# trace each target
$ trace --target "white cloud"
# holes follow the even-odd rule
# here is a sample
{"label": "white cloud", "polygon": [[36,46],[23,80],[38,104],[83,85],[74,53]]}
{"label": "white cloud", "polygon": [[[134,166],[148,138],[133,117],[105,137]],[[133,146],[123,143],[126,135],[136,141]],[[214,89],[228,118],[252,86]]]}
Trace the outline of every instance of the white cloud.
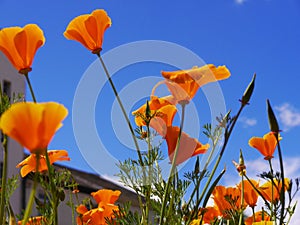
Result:
{"label": "white cloud", "polygon": [[242,4],[246,2],[248,0],[235,0],[235,3],[240,4]]}
{"label": "white cloud", "polygon": [[[283,164],[284,165],[284,169],[285,177],[292,178],[296,178],[300,176],[300,157],[292,157],[294,158],[285,157]],[[247,172],[248,176],[253,177],[255,177],[259,172],[263,171],[268,171],[269,169],[269,163],[261,158],[254,160],[245,162],[247,168]],[[280,171],[280,168],[279,161],[274,158],[272,161],[273,170],[276,171]],[[259,167],[259,171],[258,170]]]}
{"label": "white cloud", "polygon": [[255,126],[257,124],[257,120],[253,118],[241,117],[238,121],[242,123],[244,124],[242,125],[246,128],[248,127]]}
{"label": "white cloud", "polygon": [[285,103],[280,106],[275,106],[275,110],[279,113],[279,119],[280,121],[283,125],[284,130],[286,131],[294,127],[300,126],[300,111],[298,110],[288,103]]}

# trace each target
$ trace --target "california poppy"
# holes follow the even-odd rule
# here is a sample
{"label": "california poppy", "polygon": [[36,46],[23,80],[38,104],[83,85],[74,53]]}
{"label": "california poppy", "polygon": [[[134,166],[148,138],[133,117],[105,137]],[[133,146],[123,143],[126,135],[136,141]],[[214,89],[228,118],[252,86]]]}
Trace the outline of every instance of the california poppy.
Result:
{"label": "california poppy", "polygon": [[249,141],[249,145],[254,148],[255,148],[263,155],[265,160],[269,160],[273,158],[273,155],[277,145],[277,141],[275,136],[271,131],[263,136],[263,138],[259,137],[252,137]]}
{"label": "california poppy", "polygon": [[[31,154],[25,159],[17,165],[17,168],[22,167],[21,170],[21,176],[24,177],[29,173],[32,172],[36,172],[36,167],[37,159],[36,154]],[[49,150],[48,153],[50,164],[52,164],[57,161],[69,161],[70,159],[68,156],[68,152],[65,150]],[[46,161],[45,155],[39,155],[39,169],[38,167],[39,172],[47,171],[48,169]]]}
{"label": "california poppy", "polygon": [[107,189],[101,189],[96,192],[92,192],[91,194],[98,204],[101,203],[114,204],[115,202],[119,197],[121,193],[119,190],[114,191]]}
{"label": "california poppy", "polygon": [[[193,138],[192,138],[187,134],[184,132],[182,132],[178,151],[175,164],[177,165],[184,162],[185,161],[191,157],[200,154],[204,154],[210,146],[209,144],[205,144],[205,145],[201,144],[197,139]],[[171,127],[167,127],[167,133],[165,137],[168,147],[168,153],[170,161],[172,162],[174,156],[175,150],[177,144],[177,140],[179,135],[179,127],[173,126],[169,126]]]}
{"label": "california poppy", "polygon": [[107,15],[106,11],[97,9],[92,12],[91,14],[87,14],[81,15],[73,19],[68,25],[64,34],[65,37],[70,40],[74,40],[80,42],[83,46],[92,51],[92,53],[97,54],[102,50],[102,46],[104,33],[111,25],[111,18]]}
{"label": "california poppy", "polygon": [[204,224],[213,224],[214,221],[220,216],[221,216],[221,214],[217,207],[209,206],[202,210],[206,210],[204,211],[203,220]]}
{"label": "california poppy", "polygon": [[80,225],[86,224],[93,225],[103,225],[107,224],[105,218],[113,218],[114,216],[114,211],[118,211],[118,206],[114,205],[115,201],[118,199],[121,192],[117,190],[113,191],[108,189],[101,189],[96,192],[92,192],[91,194],[94,198],[98,204],[98,207],[93,209],[88,210],[84,205],[79,205],[76,209],[77,213],[81,215],[77,218],[77,224]]}
{"label": "california poppy", "polygon": [[[266,222],[271,222],[271,224],[274,223],[270,221],[271,217],[264,211],[259,211],[257,212],[256,212],[254,216],[249,217],[245,219],[245,225],[251,225],[256,224],[258,225],[261,221],[261,224],[265,225],[269,224]],[[255,217],[255,221],[254,219]]]}
{"label": "california poppy", "polygon": [[106,225],[106,218],[110,219],[114,217],[114,212],[118,211],[118,206],[111,204],[106,204],[106,205],[92,209],[83,214],[82,217],[83,224],[96,225]]}
{"label": "california poppy", "polygon": [[[177,108],[169,100],[169,96],[159,98],[155,96],[152,96],[150,101],[148,102],[151,113],[151,115],[155,115],[150,119],[150,126],[157,131],[160,135],[164,137],[166,134],[167,127],[172,125],[172,122],[177,111]],[[136,116],[135,117],[135,122],[137,126],[145,126],[148,118],[146,118],[146,105],[148,104],[144,104],[143,106],[131,113]]]}
{"label": "california poppy", "polygon": [[[47,221],[45,217],[41,216],[39,216],[30,218],[29,219],[26,225],[40,225],[47,224]],[[21,225],[23,221],[18,221],[18,225]]]}
{"label": "california poppy", "polygon": [[231,216],[227,213],[231,210],[237,210],[241,208],[241,202],[240,197],[241,193],[239,189],[235,187],[229,187],[221,186],[221,185],[215,187],[212,194],[213,196],[214,203],[217,208],[224,218],[230,217]]}
{"label": "california poppy", "polygon": [[[273,181],[268,181],[259,187],[259,189],[261,193],[266,200],[270,202],[275,202],[279,200],[280,198],[280,194],[282,186],[282,181],[274,178]],[[288,189],[289,185],[289,180],[290,179],[286,178],[284,180],[284,189],[285,191]],[[272,190],[273,188],[273,192]]]}
{"label": "california poppy", "polygon": [[43,154],[46,150],[48,145],[55,133],[62,125],[62,120],[68,115],[68,110],[62,105],[58,103],[54,102],[40,103],[24,102],[20,102],[11,105],[9,109],[3,113],[0,119],[0,128],[4,134],[9,136],[17,141],[23,146],[28,149],[32,153],[36,153]]}
{"label": "california poppy", "polygon": [[22,28],[20,27],[12,27],[4,28],[0,30],[0,49],[6,56],[14,67],[22,74],[27,74],[31,69],[32,63],[37,50],[45,43],[45,38],[42,30],[35,24],[28,24]]}
{"label": "california poppy", "polygon": [[255,207],[259,196],[256,190],[252,187],[251,182],[257,189],[259,186],[258,182],[252,179],[250,181],[246,180],[243,181],[238,184],[238,188],[242,191],[242,182],[244,182],[243,186],[244,195],[244,199],[247,204],[248,205],[253,208],[254,207]]}
{"label": "california poppy", "polygon": [[229,70],[224,66],[215,67],[213,64],[209,64],[201,67],[194,67],[189,70],[182,70],[169,72],[165,71],[161,72],[163,77],[166,78],[166,84],[169,90],[179,103],[182,102],[189,102],[195,95],[198,89],[208,83],[229,78],[230,74]]}

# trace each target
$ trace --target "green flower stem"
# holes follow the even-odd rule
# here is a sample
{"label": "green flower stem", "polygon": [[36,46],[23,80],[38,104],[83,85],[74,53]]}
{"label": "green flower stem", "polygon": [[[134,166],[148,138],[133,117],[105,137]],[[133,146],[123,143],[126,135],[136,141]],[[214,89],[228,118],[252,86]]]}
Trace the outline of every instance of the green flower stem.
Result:
{"label": "green flower stem", "polygon": [[[149,170],[148,178],[149,176],[149,178],[146,184],[145,185],[146,196],[145,217],[145,221],[144,219],[145,224],[148,224],[149,220],[150,201],[151,192],[151,188],[152,172],[153,174],[152,167],[152,163],[151,152],[152,148],[151,144],[150,129],[149,124],[147,124],[147,135],[148,153],[148,159],[149,165],[147,165]],[[151,166],[150,164],[151,162]]]}
{"label": "green flower stem", "polygon": [[[213,177],[218,167],[222,157],[224,153],[230,137],[234,127],[242,111],[245,106],[245,104],[241,104],[241,105],[237,114],[234,118],[232,123],[230,127],[225,130],[225,135],[224,143],[218,157],[216,162],[208,179],[198,201],[196,203],[194,208],[193,213],[191,217],[194,217],[197,212],[197,211],[204,196],[207,191]],[[192,221],[190,217],[188,222]]]}
{"label": "green flower stem", "polygon": [[54,222],[53,225],[57,225],[58,223],[58,212],[57,210],[59,202],[59,199],[57,191],[56,186],[53,180],[54,175],[54,171],[52,166],[51,165],[48,153],[48,151],[46,151],[45,154],[46,162],[48,170],[48,173],[50,185],[50,189],[52,197],[51,202],[53,210],[53,213],[52,218]]}
{"label": "green flower stem", "polygon": [[135,134],[134,136],[134,131],[131,124],[127,114],[124,107],[117,90],[110,76],[106,66],[99,52],[97,55],[100,61],[105,72],[105,74],[116,97],[121,109],[127,123],[135,146],[138,153],[138,155],[141,165],[144,166],[144,162],[143,162],[141,153],[140,148],[137,141]]}
{"label": "green flower stem", "polygon": [[241,190],[242,188],[241,193],[241,210],[239,216],[239,225],[242,225],[243,218],[244,206],[244,177],[242,174],[242,186]]}
{"label": "green flower stem", "polygon": [[271,188],[271,206],[270,210],[271,214],[271,220],[272,218],[275,222],[276,218],[276,217],[273,211],[274,194],[274,182],[273,178],[274,174],[271,160],[270,158],[268,161],[269,162],[270,170],[272,176],[271,185],[272,185]]}
{"label": "green flower stem", "polygon": [[6,185],[7,179],[7,175],[8,157],[8,151],[7,153],[8,147],[8,139],[7,135],[2,134],[4,139],[3,140],[3,144],[2,142],[3,148],[3,164],[2,179],[1,190],[0,215],[0,219],[2,220],[2,224],[5,224],[5,219],[6,217],[4,212],[5,204]]}
{"label": "green flower stem", "polygon": [[212,152],[211,150],[208,158],[202,171],[201,175],[197,180],[197,182],[194,189],[193,190],[189,198],[189,200],[187,204],[187,206],[188,208],[191,203],[196,192],[197,192],[197,198],[196,198],[198,201],[199,197],[199,193],[198,195],[199,190],[200,182],[203,178],[205,175],[205,171],[207,171],[208,166],[216,149],[218,141],[219,141],[219,137],[217,140],[213,141]]}
{"label": "green flower stem", "polygon": [[27,204],[26,208],[22,222],[22,225],[26,225],[30,216],[32,209],[32,208],[34,201],[37,187],[38,183],[39,169],[39,161],[40,155],[38,154],[36,154],[36,166],[35,170],[34,181],[33,188],[32,188],[28,203]]}
{"label": "green flower stem", "polygon": [[[138,144],[137,139],[134,133],[134,130],[131,124],[128,116],[121,100],[118,93],[116,88],[113,82],[106,66],[99,52],[97,55],[105,72],[105,76],[106,75],[109,82],[117,100],[123,114],[130,130],[131,135],[138,154],[138,156],[141,167],[144,167],[144,163],[142,157],[140,149]],[[140,196],[138,196],[140,204],[142,202]],[[144,168],[142,168],[144,176],[145,178],[145,172]],[[143,210],[143,208],[140,209]]]}
{"label": "green flower stem", "polygon": [[173,177],[176,166],[176,161],[180,144],[181,136],[184,122],[185,114],[185,104],[181,104],[182,110],[181,120],[179,132],[175,149],[173,156],[172,164],[171,167],[170,172],[166,186],[164,194],[164,198],[162,203],[160,215],[159,221],[159,225],[162,225],[164,221],[165,211],[166,206],[167,202],[167,198],[169,194],[169,189],[171,181],[171,180]]}
{"label": "green flower stem", "polygon": [[252,211],[252,214],[253,222],[256,222],[255,214],[255,210],[253,206],[251,207]]}
{"label": "green flower stem", "polygon": [[24,74],[25,77],[30,90],[31,95],[34,102],[36,103],[37,102],[36,99],[32,86],[29,78],[28,73]]}
{"label": "green flower stem", "polygon": [[117,91],[115,86],[111,78],[107,68],[99,52],[97,55],[101,63],[106,75],[109,82],[117,100],[123,114],[130,130],[134,143],[136,148],[141,166],[143,167],[144,165],[142,158],[141,152],[138,144],[137,139],[134,133],[134,130],[131,124],[127,114],[120,98]]}
{"label": "green flower stem", "polygon": [[276,136],[278,153],[280,165],[281,178],[282,186],[280,192],[281,209],[280,216],[280,220],[279,224],[283,224],[284,217],[285,205],[285,182],[283,160],[282,153],[279,141],[279,138],[278,133]]}
{"label": "green flower stem", "polygon": [[74,221],[76,220],[75,217],[75,211],[76,211],[74,202],[73,198],[73,194],[72,191],[69,191],[69,197],[70,201],[69,201],[71,209],[72,219],[72,225],[77,223]]}

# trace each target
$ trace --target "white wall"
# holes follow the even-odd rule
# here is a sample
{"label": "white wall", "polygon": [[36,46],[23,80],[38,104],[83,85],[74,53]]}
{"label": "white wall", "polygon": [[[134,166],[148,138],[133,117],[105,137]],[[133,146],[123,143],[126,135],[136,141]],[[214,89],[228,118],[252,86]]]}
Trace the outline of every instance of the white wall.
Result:
{"label": "white wall", "polygon": [[[11,82],[11,97],[13,93],[25,93],[25,80],[23,75],[19,74],[16,69],[15,69],[0,51],[0,80],[2,86],[4,80]],[[16,168],[17,163],[23,160],[24,154],[22,145],[21,146],[13,140],[9,139],[8,146],[8,177],[12,177],[14,175],[19,175],[19,169]],[[21,178],[20,180],[20,184],[18,189],[16,190],[11,199],[11,203],[13,208],[16,213],[20,213],[21,207]],[[3,158],[3,151],[1,148],[0,158],[1,162]]]}

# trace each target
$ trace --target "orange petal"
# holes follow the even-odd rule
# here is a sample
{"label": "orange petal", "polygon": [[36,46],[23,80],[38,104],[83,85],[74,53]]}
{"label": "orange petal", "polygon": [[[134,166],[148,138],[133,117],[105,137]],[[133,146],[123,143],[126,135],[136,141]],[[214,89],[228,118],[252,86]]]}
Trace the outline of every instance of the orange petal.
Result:
{"label": "orange petal", "polygon": [[49,150],[48,153],[49,159],[51,164],[52,164],[57,161],[70,161],[70,158],[68,156],[68,152],[65,150]]}
{"label": "orange petal", "polygon": [[107,189],[101,189],[96,192],[92,192],[91,195],[93,196],[97,203],[103,202],[106,203],[114,204],[115,202],[119,197],[121,193],[122,192],[118,191],[119,190],[114,191]]}
{"label": "orange petal", "polygon": [[14,44],[13,39],[17,33],[21,31],[21,28],[19,27],[10,27],[8,28],[4,28],[1,30],[0,31],[0,49],[6,56],[14,67],[19,71],[24,66],[22,60],[17,51]]}
{"label": "orange petal", "polygon": [[29,24],[23,27],[25,28],[17,27],[13,27],[5,28],[0,31],[0,50],[4,53],[15,68],[19,71],[24,69],[28,69],[27,71],[31,70],[32,63],[37,50],[39,48],[43,45],[45,41],[45,36],[44,38],[43,31],[35,24]]}
{"label": "orange petal", "polygon": [[[170,126],[177,111],[176,107],[171,103],[172,99],[168,96],[163,97],[159,98],[155,96],[152,96],[150,101],[148,102],[151,112],[152,113],[159,112],[159,115],[151,119],[150,124],[153,128],[157,130],[157,132],[164,136],[164,131],[163,133],[164,128],[162,127],[164,123],[168,126]],[[140,115],[145,115],[146,108],[146,104],[145,104],[138,109],[132,112],[133,115],[135,115],[135,122],[137,126],[145,126],[146,124],[142,116]]]}
{"label": "orange petal", "polygon": [[88,210],[85,205],[80,204],[80,205],[76,207],[76,212],[79,214],[83,214],[87,212]]}
{"label": "orange petal", "polygon": [[252,137],[249,141],[249,145],[254,148],[255,148],[264,156],[266,160],[273,158],[273,155],[276,148],[277,144],[276,138],[272,132],[269,132],[262,137],[264,138],[256,137]]}
{"label": "orange petal", "polygon": [[182,70],[169,72],[167,71],[162,71],[162,76],[168,80],[167,84],[168,88],[174,97],[179,101],[190,101],[195,95],[199,87],[201,87],[206,84],[212,82],[225,79],[229,77],[230,73],[226,66],[222,66],[216,67],[212,64],[211,64],[200,67],[194,67],[189,70]]}
{"label": "orange petal", "polygon": [[[182,132],[180,142],[175,164],[177,165],[185,161],[191,157],[196,155],[205,153],[209,147],[209,144],[203,145],[196,139],[195,138],[191,138],[189,135],[184,132]],[[167,142],[168,148],[168,153],[170,161],[172,162],[174,155],[177,143],[177,141],[179,133],[179,127],[168,127],[167,130],[167,134],[165,138]]]}
{"label": "orange petal", "polygon": [[177,111],[177,108],[173,105],[167,105],[158,110],[159,114],[159,116],[157,116],[151,119],[150,124],[150,126],[154,129],[164,138],[167,132],[167,127],[171,126],[175,115]]}
{"label": "orange petal", "polygon": [[61,122],[66,116],[68,112],[66,108],[62,105],[54,102],[44,103],[38,103],[21,102],[13,104],[6,112],[4,112],[0,119],[0,127],[4,133],[17,141],[26,148],[33,153],[38,153],[38,152],[43,154],[56,131],[61,127]]}
{"label": "orange petal", "polygon": [[104,10],[95,10],[90,14],[80,15],[72,20],[67,27],[64,33],[65,37],[70,40],[74,40],[80,42],[83,46],[92,51],[101,50],[102,46],[103,39],[104,33],[107,28],[111,26],[111,21],[107,14]]}

